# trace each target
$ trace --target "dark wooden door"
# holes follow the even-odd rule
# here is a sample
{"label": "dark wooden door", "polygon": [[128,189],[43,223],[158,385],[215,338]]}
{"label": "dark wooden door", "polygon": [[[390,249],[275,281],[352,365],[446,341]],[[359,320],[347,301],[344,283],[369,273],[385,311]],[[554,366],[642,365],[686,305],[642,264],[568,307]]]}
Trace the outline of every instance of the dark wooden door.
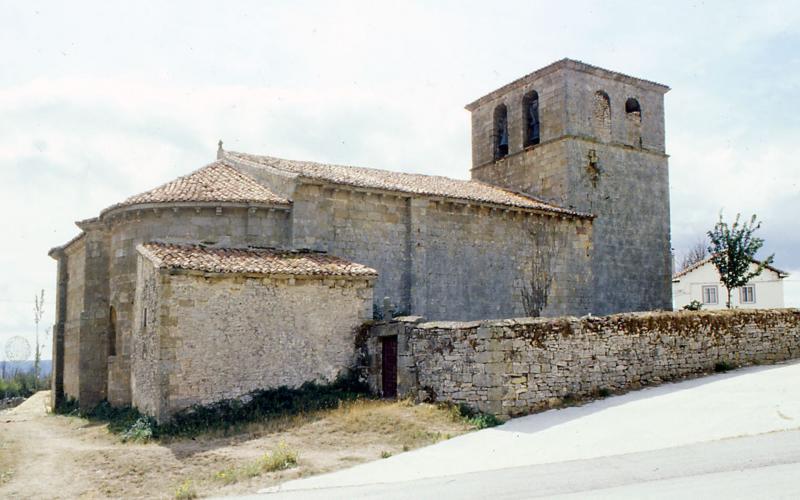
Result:
{"label": "dark wooden door", "polygon": [[384,398],[397,398],[397,336],[382,337],[382,389]]}

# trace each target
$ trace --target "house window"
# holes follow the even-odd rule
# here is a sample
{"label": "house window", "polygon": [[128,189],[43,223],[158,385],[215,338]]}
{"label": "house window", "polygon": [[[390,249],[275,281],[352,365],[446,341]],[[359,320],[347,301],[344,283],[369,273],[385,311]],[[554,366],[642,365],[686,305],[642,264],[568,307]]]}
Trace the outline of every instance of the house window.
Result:
{"label": "house window", "polygon": [[717,286],[702,286],[702,300],[703,304],[717,304],[718,302]]}
{"label": "house window", "polygon": [[524,142],[524,147],[539,144],[540,140],[539,100],[537,91],[532,91],[525,95],[523,102],[524,123],[526,124]]}
{"label": "house window", "polygon": [[508,131],[507,108],[503,103],[495,108],[494,115],[494,156],[495,160],[500,159],[508,155],[509,149],[508,138]]}
{"label": "house window", "polygon": [[755,291],[753,285],[748,285],[740,288],[740,303],[745,304],[755,304]]}

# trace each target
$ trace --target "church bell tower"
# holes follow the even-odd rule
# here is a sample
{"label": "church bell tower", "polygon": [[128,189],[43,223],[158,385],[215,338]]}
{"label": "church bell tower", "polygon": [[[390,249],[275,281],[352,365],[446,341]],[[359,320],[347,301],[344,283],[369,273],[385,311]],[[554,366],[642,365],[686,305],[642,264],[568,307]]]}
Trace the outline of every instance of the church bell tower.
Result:
{"label": "church bell tower", "polygon": [[528,194],[563,207],[593,214],[593,315],[631,311],[671,309],[671,265],[668,174],[668,157],[665,151],[664,113],[664,94],[669,90],[667,86],[596,67],[578,61],[564,59],[534,72],[496,90],[466,106],[472,118],[472,179]]}

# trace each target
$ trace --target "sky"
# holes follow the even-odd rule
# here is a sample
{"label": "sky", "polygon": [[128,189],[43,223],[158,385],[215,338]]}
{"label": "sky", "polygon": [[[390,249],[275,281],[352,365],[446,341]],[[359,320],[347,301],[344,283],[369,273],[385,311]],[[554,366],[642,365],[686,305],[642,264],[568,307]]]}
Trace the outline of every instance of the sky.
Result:
{"label": "sky", "polygon": [[[672,243],[678,258],[716,222],[721,211],[726,218],[756,213],[763,224],[758,233],[766,241],[762,255],[775,253],[775,266],[794,274],[785,282],[786,305],[800,306],[800,155],[800,6],[790,1],[551,2],[525,1],[334,2],[330,1],[48,2],[0,0],[0,235],[0,347],[17,334],[34,343],[33,299],[38,290],[46,290],[42,332],[54,322],[56,264],[46,253],[79,233],[74,221],[96,216],[103,208],[212,162],[219,138],[229,150],[463,178],[470,176],[470,123],[463,105],[529,72],[565,57],[670,85],[666,98],[666,141],[670,172]],[[51,348],[48,338],[42,342],[48,358]]]}

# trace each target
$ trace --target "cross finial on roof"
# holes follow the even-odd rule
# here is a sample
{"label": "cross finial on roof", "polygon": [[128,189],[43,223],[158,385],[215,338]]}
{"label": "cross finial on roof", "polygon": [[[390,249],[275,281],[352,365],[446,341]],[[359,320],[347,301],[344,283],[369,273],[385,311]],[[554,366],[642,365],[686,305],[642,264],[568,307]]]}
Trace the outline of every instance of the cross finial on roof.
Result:
{"label": "cross finial on roof", "polygon": [[221,159],[224,153],[223,146],[223,141],[220,139],[218,143],[217,158],[217,159]]}

